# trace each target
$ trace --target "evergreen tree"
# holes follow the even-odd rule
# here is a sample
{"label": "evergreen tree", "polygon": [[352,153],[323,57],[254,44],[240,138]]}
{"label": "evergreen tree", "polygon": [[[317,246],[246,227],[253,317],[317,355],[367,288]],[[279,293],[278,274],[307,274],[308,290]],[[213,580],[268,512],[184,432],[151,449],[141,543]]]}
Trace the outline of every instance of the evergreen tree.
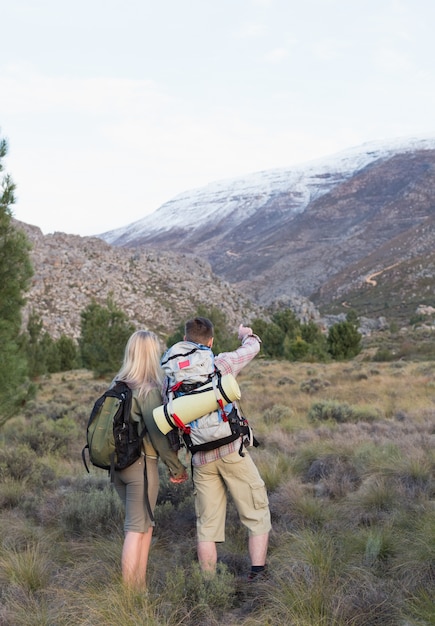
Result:
{"label": "evergreen tree", "polygon": [[291,361],[302,360],[306,357],[310,349],[309,344],[300,336],[295,337],[297,338],[291,339],[287,334],[284,341],[283,351],[283,355],[286,359]]}
{"label": "evergreen tree", "polygon": [[286,334],[284,330],[274,322],[272,322],[265,327],[264,334],[260,336],[264,353],[266,356],[275,357],[282,357],[284,352],[284,345]]}
{"label": "evergreen tree", "polygon": [[62,334],[56,342],[56,346],[59,354],[59,371],[63,372],[71,370],[76,368],[80,365],[78,364],[79,359],[78,348],[76,342],[72,338]]}
{"label": "evergreen tree", "polygon": [[290,339],[294,339],[301,334],[300,333],[301,323],[296,316],[293,310],[288,308],[279,311],[272,315],[272,322],[281,328],[285,335]]}
{"label": "evergreen tree", "polygon": [[310,321],[301,325],[301,338],[310,345],[304,360],[319,361],[324,361],[329,359],[330,357],[328,353],[327,338],[322,331],[319,326],[312,321]]}
{"label": "evergreen tree", "polygon": [[[25,400],[29,392],[27,373],[27,362],[20,331],[21,327],[21,310],[24,303],[24,294],[27,290],[32,271],[29,252],[30,245],[24,233],[16,228],[13,224],[11,206],[14,202],[14,194],[15,186],[9,175],[5,174],[0,182],[0,343],[1,349],[0,372],[0,425],[6,421],[16,412],[18,408]],[[7,153],[7,143],[5,139],[0,138],[0,172],[4,171],[2,161]]]}
{"label": "evergreen tree", "polygon": [[45,371],[49,373],[53,373],[61,371],[61,363],[60,354],[58,349],[57,342],[53,339],[49,333],[45,331],[42,335],[40,345],[42,354],[44,359]]}
{"label": "evergreen tree", "polygon": [[33,310],[30,313],[27,325],[27,335],[25,339],[25,345],[27,356],[29,377],[34,378],[43,375],[47,372],[45,355],[41,341],[43,324],[39,315]]}
{"label": "evergreen tree", "polygon": [[43,330],[43,324],[41,318],[36,312],[32,311],[29,316],[27,327],[27,335],[25,339],[25,346],[27,355],[29,372],[30,377],[34,378],[47,373],[52,373],[66,371],[76,368],[78,365],[78,349],[74,340],[66,335],[62,334],[59,339],[54,340],[49,333]]}
{"label": "evergreen tree", "polygon": [[128,339],[135,329],[123,311],[116,307],[112,299],[108,298],[106,306],[98,305],[94,299],[81,313],[81,335],[79,341],[80,354],[83,366],[93,371],[96,376],[102,376],[108,374],[114,374],[121,366],[125,347]]}
{"label": "evergreen tree", "polygon": [[252,327],[253,333],[258,335],[261,339],[263,339],[268,323],[263,319],[259,318],[255,318],[252,322],[250,326]]}
{"label": "evergreen tree", "polygon": [[326,360],[330,358],[328,354],[326,338],[319,327],[312,320],[305,324],[300,322],[295,313],[290,309],[283,309],[273,314],[271,323],[258,318],[253,321],[252,326],[254,333],[258,334],[262,340],[262,350],[266,356],[274,358],[284,358],[288,360],[300,360],[309,361]]}
{"label": "evergreen tree", "polygon": [[334,359],[339,360],[354,358],[361,350],[361,341],[362,337],[355,324],[346,320],[333,325],[329,330],[327,341],[328,347],[328,351]]}

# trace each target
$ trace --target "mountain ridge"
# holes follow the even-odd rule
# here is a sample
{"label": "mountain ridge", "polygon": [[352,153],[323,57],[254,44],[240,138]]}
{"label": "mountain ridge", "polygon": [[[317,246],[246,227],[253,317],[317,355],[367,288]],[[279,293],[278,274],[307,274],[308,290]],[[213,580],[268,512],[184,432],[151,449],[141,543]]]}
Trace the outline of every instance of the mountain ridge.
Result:
{"label": "mountain ridge", "polygon": [[[260,200],[270,194],[275,196],[281,192],[289,190],[292,195],[291,207],[297,212],[303,211],[307,204],[328,191],[371,163],[380,159],[384,160],[398,153],[414,152],[418,150],[435,149],[435,138],[430,138],[389,140],[389,142],[371,142],[339,152],[329,157],[323,157],[293,167],[264,170],[239,177],[214,181],[205,186],[188,190],[170,199],[154,211],[143,218],[123,227],[95,235],[109,243],[117,245],[125,245],[129,242],[138,240],[138,231],[159,233],[171,230],[174,226],[188,228],[206,223],[218,208],[220,217],[229,217],[236,211],[241,211],[239,198],[245,194],[249,195],[253,205],[244,208],[243,220],[253,214],[258,207],[262,207],[264,203],[255,204],[255,200]],[[204,198],[210,205],[204,206]],[[198,203],[201,208],[196,210]]]}
{"label": "mountain ridge", "polygon": [[[325,306],[355,288],[355,281],[364,284],[364,276],[355,277],[356,268],[365,267],[366,274],[377,270],[368,264],[377,251],[383,249],[385,257],[379,264],[384,267],[415,256],[428,254],[434,242],[433,219],[435,212],[435,139],[395,141],[391,145],[371,144],[344,152],[327,159],[309,164],[304,174],[301,169],[283,170],[262,173],[260,186],[246,185],[246,176],[237,185],[234,179],[227,191],[223,182],[178,196],[141,221],[101,236],[116,246],[132,245],[193,252],[210,263],[214,273],[246,292],[258,305],[265,306],[277,301],[290,302],[295,295],[312,298],[319,307]],[[428,231],[423,239],[414,236],[419,226]],[[191,204],[189,211],[183,212],[189,197]],[[258,179],[258,173],[249,179],[251,183]],[[341,284],[333,282],[339,276]],[[198,215],[206,216],[202,222]]]}

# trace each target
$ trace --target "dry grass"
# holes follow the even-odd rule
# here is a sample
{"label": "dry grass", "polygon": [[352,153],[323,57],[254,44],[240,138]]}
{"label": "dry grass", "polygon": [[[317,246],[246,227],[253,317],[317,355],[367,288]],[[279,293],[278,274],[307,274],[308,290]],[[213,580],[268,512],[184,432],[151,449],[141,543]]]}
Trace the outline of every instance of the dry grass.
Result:
{"label": "dry grass", "polygon": [[87,371],[56,374],[39,381],[39,394],[23,413],[0,429],[0,626],[145,624],[149,625],[254,626],[428,626],[434,624],[435,565],[434,456],[435,426],[435,363],[373,363],[360,359],[347,363],[315,364],[276,362],[257,359],[239,377],[244,409],[262,445],[252,453],[268,487],[273,523],[269,555],[270,579],[251,588],[242,581],[247,569],[246,532],[239,524],[234,506],[229,503],[227,541],[219,546],[220,571],[212,584],[202,579],[196,562],[195,523],[191,482],[178,488],[169,483],[163,467],[156,528],[149,569],[149,594],[131,594],[120,584],[120,556],[122,544],[122,511],[104,473],[94,468],[88,477],[80,460],[89,409],[108,381],[95,381]]}

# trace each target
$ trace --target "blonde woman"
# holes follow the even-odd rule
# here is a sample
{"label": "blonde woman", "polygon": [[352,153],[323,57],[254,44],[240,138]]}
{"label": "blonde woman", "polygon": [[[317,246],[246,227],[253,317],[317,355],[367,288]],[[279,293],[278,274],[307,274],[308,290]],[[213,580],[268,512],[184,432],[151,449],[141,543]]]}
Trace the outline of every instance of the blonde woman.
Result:
{"label": "blonde woman", "polygon": [[177,454],[172,449],[166,436],[161,433],[155,424],[152,414],[154,408],[162,404],[161,390],[163,378],[163,373],[160,367],[160,347],[158,337],[151,331],[138,330],[130,337],[126,346],[123,364],[115,379],[127,383],[133,392],[131,415],[131,420],[137,424],[138,433],[147,425],[147,432],[144,438],[143,453],[142,457],[126,469],[115,472],[115,487],[125,507],[124,531],[125,535],[122,553],[122,576],[126,585],[143,590],[146,586],[146,574],[153,529],[153,523],[147,510],[146,487],[150,507],[152,512],[156,504],[159,489],[158,458],[160,457],[169,469],[171,482],[180,483],[187,479],[186,469],[179,460]]}

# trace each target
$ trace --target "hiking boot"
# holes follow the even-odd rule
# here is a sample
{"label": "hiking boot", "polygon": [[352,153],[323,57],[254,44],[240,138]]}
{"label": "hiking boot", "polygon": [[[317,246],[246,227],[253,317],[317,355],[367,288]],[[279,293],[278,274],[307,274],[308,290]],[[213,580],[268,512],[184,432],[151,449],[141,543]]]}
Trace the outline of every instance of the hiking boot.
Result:
{"label": "hiking boot", "polygon": [[247,577],[247,581],[250,582],[256,582],[263,581],[267,580],[268,576],[267,564],[264,569],[258,572],[254,572],[252,571],[248,573]]}

